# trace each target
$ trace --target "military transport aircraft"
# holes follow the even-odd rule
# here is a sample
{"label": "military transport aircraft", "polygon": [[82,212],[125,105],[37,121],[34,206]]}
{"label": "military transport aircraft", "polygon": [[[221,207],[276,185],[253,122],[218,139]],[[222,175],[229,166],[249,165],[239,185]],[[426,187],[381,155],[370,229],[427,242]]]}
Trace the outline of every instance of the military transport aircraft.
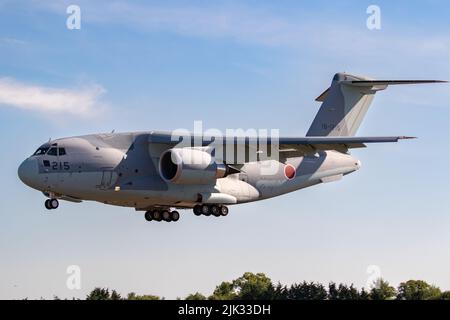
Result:
{"label": "military transport aircraft", "polygon": [[[224,216],[228,214],[228,206],[267,199],[319,184],[336,181],[360,168],[362,164],[349,153],[350,148],[363,148],[370,143],[387,143],[411,138],[402,136],[382,137],[354,137],[377,91],[384,90],[390,85],[436,83],[445,82],[434,80],[378,80],[339,72],[334,77],[330,87],[317,98],[322,105],[306,136],[296,138],[270,137],[264,141],[253,137],[208,137],[202,134],[184,137],[170,132],[151,131],[147,132],[96,134],[52,140],[39,147],[35,153],[20,165],[18,174],[22,182],[46,195],[45,207],[50,210],[58,208],[60,200],[79,202],[85,200],[96,201],[106,204],[134,208],[145,213],[145,219],[149,221],[179,221],[180,215],[176,209],[193,209],[195,215]],[[238,160],[236,156],[240,151],[245,154],[244,161]]]}

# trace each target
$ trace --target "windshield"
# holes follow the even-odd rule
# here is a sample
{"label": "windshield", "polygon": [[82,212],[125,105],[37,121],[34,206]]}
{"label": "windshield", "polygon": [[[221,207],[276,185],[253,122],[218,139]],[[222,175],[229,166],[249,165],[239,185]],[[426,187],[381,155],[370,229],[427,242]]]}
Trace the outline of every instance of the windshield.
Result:
{"label": "windshield", "polygon": [[49,149],[49,147],[40,147],[33,155],[33,156],[42,155],[46,154],[46,153]]}

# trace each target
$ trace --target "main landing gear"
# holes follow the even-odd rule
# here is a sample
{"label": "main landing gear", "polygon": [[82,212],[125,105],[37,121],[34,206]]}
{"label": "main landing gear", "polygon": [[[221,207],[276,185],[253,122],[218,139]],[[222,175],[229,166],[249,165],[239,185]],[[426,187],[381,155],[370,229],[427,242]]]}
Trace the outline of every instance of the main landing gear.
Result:
{"label": "main landing gear", "polygon": [[59,201],[56,199],[48,199],[45,201],[45,205],[46,209],[50,210],[57,209],[59,206]]}
{"label": "main landing gear", "polygon": [[210,216],[212,215],[216,217],[225,216],[227,216],[229,212],[228,207],[221,205],[196,205],[193,209],[195,215],[198,216],[204,215],[206,216]]}
{"label": "main landing gear", "polygon": [[176,222],[180,219],[180,215],[178,211],[160,210],[150,210],[145,213],[145,219],[148,221],[155,221],[159,222],[163,221],[168,222]]}

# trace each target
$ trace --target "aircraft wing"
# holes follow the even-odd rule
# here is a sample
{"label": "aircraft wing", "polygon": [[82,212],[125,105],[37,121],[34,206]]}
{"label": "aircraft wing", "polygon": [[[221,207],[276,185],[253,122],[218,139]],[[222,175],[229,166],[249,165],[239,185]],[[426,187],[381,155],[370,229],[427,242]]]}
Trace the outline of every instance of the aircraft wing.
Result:
{"label": "aircraft wing", "polygon": [[[298,157],[323,151],[333,150],[346,153],[350,149],[361,148],[365,148],[368,143],[392,143],[407,139],[414,139],[414,137],[396,136],[389,137],[282,137],[277,140],[268,140],[267,146],[262,148],[255,138],[247,137],[242,139],[234,137],[222,137],[223,148],[226,149],[230,143],[239,148],[245,148],[247,152],[253,152],[258,154],[262,154],[271,149],[273,143],[273,150],[278,150],[280,157],[285,158],[294,157]],[[163,144],[169,147],[174,147],[182,141],[184,147],[188,146],[195,147],[204,147],[221,144],[211,137],[193,136],[174,137],[169,133],[152,133],[149,137],[149,143],[158,144]]]}
{"label": "aircraft wing", "polygon": [[392,143],[400,141],[398,140],[411,139],[415,137],[395,136],[390,137],[317,137],[295,138],[280,138],[279,143],[279,148],[280,156],[285,158],[292,157],[296,157],[323,151],[332,150],[345,153],[350,149],[365,148],[366,144],[375,143]]}

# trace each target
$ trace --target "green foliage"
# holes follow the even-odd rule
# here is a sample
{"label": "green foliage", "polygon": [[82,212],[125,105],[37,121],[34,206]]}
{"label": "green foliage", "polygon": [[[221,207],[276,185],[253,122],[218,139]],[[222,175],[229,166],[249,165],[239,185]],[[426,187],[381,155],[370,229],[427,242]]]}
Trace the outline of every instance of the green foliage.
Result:
{"label": "green foliage", "polygon": [[187,296],[184,300],[206,300],[206,297],[202,294],[198,292],[194,293],[196,294],[191,294]]}
{"label": "green foliage", "polygon": [[233,283],[227,282],[222,282],[221,284],[216,287],[213,293],[209,298],[209,300],[234,300],[237,296],[235,292],[234,286]]}
{"label": "green foliage", "polygon": [[450,291],[446,291],[442,293],[441,298],[443,300],[450,300]]}
{"label": "green foliage", "polygon": [[391,300],[395,298],[397,294],[396,289],[393,287],[386,281],[381,278],[376,281],[375,281],[374,285],[375,285],[370,292],[370,296],[371,300]]}
{"label": "green foliage", "polygon": [[367,292],[363,287],[359,295],[359,300],[371,300],[371,296],[369,292]]}
{"label": "green foliage", "polygon": [[286,287],[288,286],[284,286],[280,283],[279,282],[276,286],[272,286],[272,294],[273,300],[286,300],[288,299],[289,289]]}
{"label": "green foliage", "polygon": [[[96,289],[92,290],[86,298],[86,300],[124,300],[121,296],[116,290],[112,290],[111,294],[108,288],[94,288]],[[160,300],[161,298],[157,296],[151,295],[137,295],[136,293],[132,292],[127,295],[126,301],[127,300]]]}
{"label": "green foliage", "polygon": [[327,299],[327,292],[324,286],[320,284],[310,283],[304,282],[299,284],[294,284],[287,290],[286,299],[293,300],[323,300]]}
{"label": "green foliage", "polygon": [[213,293],[209,298],[211,300],[265,300],[272,299],[274,290],[272,284],[271,279],[262,273],[255,274],[248,272],[241,277],[230,282],[223,282],[217,286]]}
{"label": "green foliage", "polygon": [[114,290],[113,290],[110,297],[110,300],[120,300],[122,299],[120,294],[116,292],[118,291]]}
{"label": "green foliage", "polygon": [[398,292],[397,299],[402,300],[436,300],[441,299],[441,293],[440,289],[421,280],[410,280],[401,284],[398,288]]}
{"label": "green foliage", "polygon": [[271,291],[272,293],[272,284],[271,279],[262,273],[255,274],[248,272],[241,277],[233,281],[233,286],[237,292],[237,296],[238,300],[267,300],[272,298]]}
{"label": "green foliage", "polygon": [[331,300],[360,300],[361,296],[359,291],[353,285],[349,286],[340,283],[338,287],[335,283],[330,283],[329,286],[328,299]]}
{"label": "green foliage", "polygon": [[[338,284],[332,282],[326,287],[319,283],[307,282],[306,281],[288,286],[280,284],[274,285],[269,277],[262,273],[255,274],[247,272],[240,277],[230,282],[221,282],[215,289],[212,295],[207,298],[211,300],[392,300],[396,298],[400,300],[450,300],[450,291],[443,292],[437,287],[420,280],[411,280],[400,284],[397,290],[386,281],[380,278],[376,281],[373,289],[368,292],[364,289],[359,290],[352,285]],[[115,289],[111,291],[107,288],[103,288],[97,287],[88,294],[86,300],[160,300],[160,296],[150,295],[138,295],[133,292],[129,293],[124,299]],[[208,299],[202,294],[197,292],[187,296],[184,300],[204,300]],[[60,298],[54,296],[55,300]]]}
{"label": "green foliage", "polygon": [[110,296],[109,289],[105,288],[100,288],[98,287],[93,290],[90,293],[86,298],[86,300],[110,300]]}
{"label": "green foliage", "polygon": [[127,295],[127,300],[160,300],[162,299],[158,296],[152,295],[137,295],[136,293],[132,292]]}

